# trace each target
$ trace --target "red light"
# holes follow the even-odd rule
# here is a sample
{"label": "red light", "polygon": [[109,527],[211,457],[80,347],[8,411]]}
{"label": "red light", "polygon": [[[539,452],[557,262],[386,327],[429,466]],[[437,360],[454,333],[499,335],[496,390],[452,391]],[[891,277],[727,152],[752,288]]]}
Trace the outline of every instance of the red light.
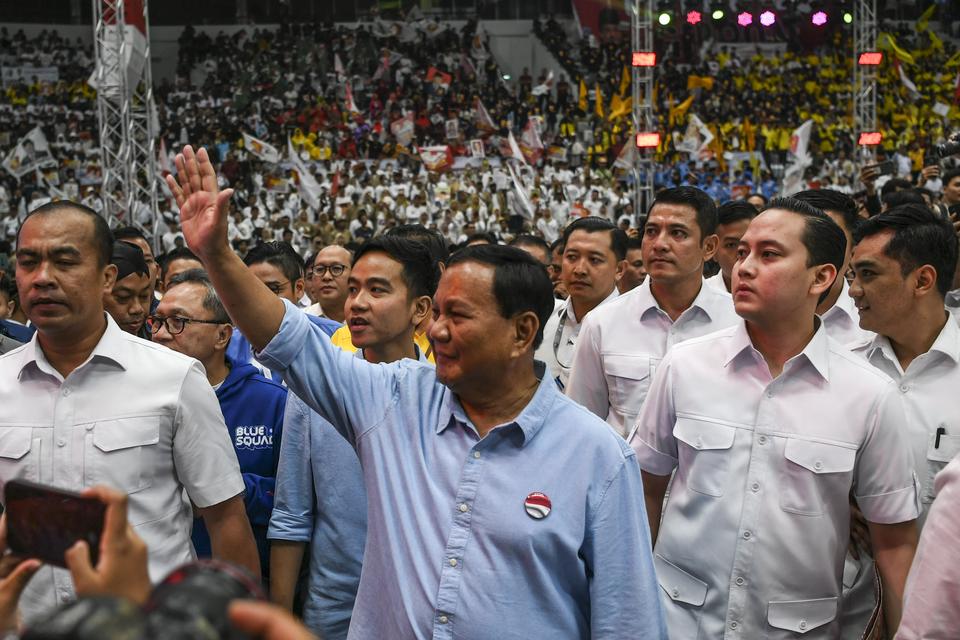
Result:
{"label": "red light", "polygon": [[698,24],[702,20],[702,15],[699,11],[692,10],[687,13],[686,19],[689,24],[694,25]]}
{"label": "red light", "polygon": [[636,137],[636,146],[639,148],[655,148],[659,146],[660,142],[660,134],[657,132],[646,132],[642,133],[638,133]]}
{"label": "red light", "polygon": [[858,64],[862,66],[875,66],[881,64],[883,55],[882,52],[865,52],[860,54],[858,61]]}
{"label": "red light", "polygon": [[862,132],[859,137],[858,144],[862,146],[875,146],[881,144],[882,140],[882,132]]}
{"label": "red light", "polygon": [[632,57],[632,66],[643,67],[654,67],[656,64],[656,52],[633,52]]}

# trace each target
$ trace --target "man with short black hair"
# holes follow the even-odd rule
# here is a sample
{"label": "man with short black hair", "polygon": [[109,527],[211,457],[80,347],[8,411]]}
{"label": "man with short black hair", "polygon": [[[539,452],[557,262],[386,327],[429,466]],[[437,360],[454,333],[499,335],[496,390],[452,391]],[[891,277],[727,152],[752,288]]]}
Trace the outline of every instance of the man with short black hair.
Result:
{"label": "man with short black hair", "polygon": [[111,291],[104,296],[104,308],[124,331],[144,339],[149,339],[149,332],[145,326],[151,303],[153,287],[149,268],[139,247],[125,241],[115,241],[110,262],[117,268],[116,280]]}
{"label": "man with short black hair", "polygon": [[630,291],[636,288],[642,284],[647,276],[647,272],[643,262],[642,247],[642,238],[638,237],[628,237],[625,264],[617,280],[617,286],[618,290],[621,295]]}
{"label": "man with short black hair", "polygon": [[948,210],[952,207],[960,205],[960,167],[944,172],[943,179],[943,190],[941,202]]}
{"label": "man with short black hair", "polygon": [[[112,236],[103,217],[85,206],[60,200],[33,210],[22,224],[18,236],[16,278],[26,313],[38,330],[32,342],[0,357],[0,440],[0,482],[21,478],[72,489],[104,483],[129,494],[130,523],[148,545],[151,578],[157,581],[174,568],[195,558],[190,540],[193,503],[211,531],[215,555],[260,574],[256,549],[242,502],[244,484],[215,398],[199,362],[124,333],[103,309],[103,298],[113,287],[117,270],[111,263]],[[45,567],[35,575],[19,601],[28,624],[73,597],[72,583],[66,571]]]}
{"label": "man with short black hair", "polygon": [[640,287],[593,312],[583,326],[574,359],[567,395],[607,422],[623,437],[627,436],[644,401],[658,364],[671,347],[678,342],[728,327],[736,321],[729,295],[706,286],[702,274],[704,262],[716,252],[716,206],[708,194],[693,187],[679,187],[660,192],[650,208],[643,231],[642,250],[648,278]]}
{"label": "man with short black hair", "polygon": [[[736,636],[754,638],[800,634],[813,638],[839,638],[842,575],[851,519],[850,492],[866,517],[880,575],[884,582],[887,624],[896,629],[904,584],[916,544],[917,497],[912,462],[902,434],[903,411],[893,382],[829,338],[815,311],[832,286],[846,257],[844,232],[823,212],[795,198],[779,198],[751,222],[741,241],[733,276],[734,306],[742,321],[727,329],[675,345],[661,363],[630,440],[641,467],[659,578],[671,638]],[[662,504],[674,470],[668,501]]]}
{"label": "man with short black hair", "polygon": [[232,252],[226,237],[226,216],[231,190],[220,192],[207,152],[186,147],[177,158],[179,184],[170,176],[167,181],[177,199],[188,243],[201,255],[225,305],[257,349],[260,358],[282,372],[289,387],[332,424],[357,450],[368,495],[368,537],[361,580],[350,631],[354,639],[481,636],[545,637],[558,640],[665,637],[654,581],[637,464],[628,448],[604,423],[561,395],[534,360],[534,349],[543,339],[542,326],[554,306],[549,279],[541,265],[522,250],[499,246],[466,248],[451,257],[434,296],[430,337],[436,352],[437,369],[409,360],[375,365],[338,350],[296,307],[271,295]]}
{"label": "man with short black hair", "polygon": [[272,241],[258,244],[249,251],[244,258],[244,262],[254,275],[277,296],[288,300],[298,306],[304,294],[304,267],[303,260],[288,242]]}
{"label": "man with short black hair", "polygon": [[706,279],[706,284],[726,293],[730,293],[732,268],[736,261],[739,241],[750,222],[759,212],[754,205],[742,200],[726,202],[717,208],[718,218],[717,230],[718,242],[718,247],[713,259],[720,265],[720,272]]}
{"label": "man with short black hair", "polygon": [[527,234],[521,234],[512,240],[509,245],[526,251],[543,264],[545,268],[549,268],[552,258],[549,244],[542,238]]}
{"label": "man with short black hair", "polygon": [[151,291],[151,312],[156,308],[156,302],[160,299],[156,295],[155,289],[159,281],[160,271],[160,267],[154,256],[153,249],[141,230],[132,226],[125,226],[113,230],[114,240],[130,242],[140,248],[143,253],[145,261],[149,270],[151,282],[154,288]]}
{"label": "man with short black hair", "polygon": [[561,279],[569,295],[562,305],[558,305],[543,328],[545,339],[536,351],[535,358],[546,363],[548,372],[562,390],[567,385],[573,366],[575,349],[583,322],[589,313],[599,306],[614,300],[619,294],[616,281],[625,260],[627,239],[626,234],[612,222],[603,218],[590,216],[576,219],[564,229],[563,238],[564,249],[561,259]]}
{"label": "man with short black hair", "polygon": [[159,260],[160,276],[160,288],[161,292],[165,291],[167,285],[172,278],[179,273],[192,269],[202,268],[202,264],[195,254],[186,247],[181,247],[172,250],[162,255]]}

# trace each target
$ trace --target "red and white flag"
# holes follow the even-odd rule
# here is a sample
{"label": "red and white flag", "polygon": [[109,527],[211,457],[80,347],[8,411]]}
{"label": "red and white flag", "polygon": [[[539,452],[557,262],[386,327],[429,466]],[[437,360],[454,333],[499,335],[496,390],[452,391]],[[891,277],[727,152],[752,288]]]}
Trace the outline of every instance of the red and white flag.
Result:
{"label": "red and white flag", "polygon": [[509,157],[519,160],[523,165],[528,163],[511,130],[508,134],[507,142],[508,142]]}
{"label": "red and white flag", "polygon": [[243,133],[244,148],[253,155],[261,160],[269,163],[276,164],[280,162],[281,158],[280,152],[277,148],[263,140],[257,138],[246,133]]}
{"label": "red and white flag", "polygon": [[345,77],[346,74],[344,66],[338,54],[334,54],[334,68],[335,74],[339,77]]}
{"label": "red and white flag", "polygon": [[453,166],[453,157],[451,149],[448,145],[437,145],[439,146],[419,147],[418,149],[421,159],[428,170],[433,171],[443,171]]}
{"label": "red and white flag", "polygon": [[488,134],[498,130],[489,113],[482,103],[479,98],[476,98],[474,106],[475,114],[475,126],[481,131]]}
{"label": "red and white flag", "polygon": [[412,141],[414,136],[415,128],[413,113],[412,111],[406,113],[404,116],[392,122],[390,126],[391,133],[393,134],[399,144],[403,146],[408,146]]}
{"label": "red and white flag", "polygon": [[296,152],[291,139],[288,136],[288,157],[297,175],[298,181],[298,191],[301,198],[306,203],[314,210],[320,209],[322,189],[309,169]]}
{"label": "red and white flag", "polygon": [[522,134],[519,146],[525,160],[530,164],[534,164],[542,158],[544,151],[544,146],[539,133],[536,121],[532,117],[529,118]]}
{"label": "red and white flag", "polygon": [[448,90],[453,77],[449,74],[441,71],[434,67],[430,67],[426,75],[425,79],[428,83],[432,83],[438,85],[446,90]]}
{"label": "red and white flag", "polygon": [[345,82],[345,107],[347,111],[353,114],[359,115],[361,112],[357,107],[354,101],[352,90],[352,88],[349,82]]}

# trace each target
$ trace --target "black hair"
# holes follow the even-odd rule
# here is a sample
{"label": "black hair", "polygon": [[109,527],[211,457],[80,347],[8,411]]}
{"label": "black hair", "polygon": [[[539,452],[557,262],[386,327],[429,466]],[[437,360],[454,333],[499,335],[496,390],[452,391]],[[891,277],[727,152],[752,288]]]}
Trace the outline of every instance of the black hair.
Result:
{"label": "black hair", "polygon": [[881,187],[880,192],[881,198],[891,193],[902,190],[910,189],[914,186],[910,181],[900,178],[891,178]]}
{"label": "black hair", "polygon": [[0,293],[5,293],[10,300],[18,300],[18,291],[15,280],[8,275],[4,273],[0,275]]}
{"label": "black hair", "polygon": [[422,296],[432,297],[436,290],[440,275],[440,270],[428,246],[424,243],[413,239],[393,236],[379,236],[369,240],[360,247],[353,258],[352,267],[365,255],[374,252],[382,252],[402,265],[402,279],[407,287],[410,299]]}
{"label": "black hair", "polygon": [[213,314],[213,320],[218,322],[227,323],[231,322],[228,314],[207,273],[204,269],[194,268],[179,273],[174,276],[168,285],[167,292],[173,287],[180,284],[199,284],[204,287],[205,293],[202,302],[202,307]]}
{"label": "black hair", "polygon": [[[829,263],[836,268],[836,278],[843,277],[841,270],[844,262],[847,242],[845,234],[839,225],[820,209],[802,200],[790,197],[779,197],[771,200],[764,211],[774,209],[785,210],[804,217],[805,226],[800,240],[808,252],[806,264],[808,268]],[[829,295],[830,286],[821,294],[818,304],[822,303]]]}
{"label": "black hair", "polygon": [[98,267],[102,268],[110,264],[113,247],[114,238],[105,219],[93,209],[82,204],[67,200],[61,200],[44,204],[30,211],[18,229],[16,238],[19,246],[19,237],[24,225],[29,218],[35,215],[46,215],[70,210],[78,212],[90,218],[93,224],[93,243],[96,254]]}
{"label": "black hair", "polygon": [[755,192],[747,195],[743,200],[746,201],[751,198],[758,197],[762,200],[765,206],[769,202],[769,198],[768,198],[763,194],[759,192]]}
{"label": "black hair", "polygon": [[625,260],[627,239],[626,233],[611,221],[597,216],[586,216],[575,220],[565,227],[562,237],[562,243],[565,248],[573,232],[580,230],[590,233],[597,233],[606,232],[610,234],[610,247],[615,256],[617,261]]}
{"label": "black hair", "polygon": [[651,206],[650,211],[658,204],[668,204],[691,207],[696,213],[696,220],[701,233],[701,244],[706,237],[715,233],[718,222],[717,206],[712,198],[705,192],[695,187],[687,186],[682,186],[662,190],[656,196]]}
{"label": "black hair", "polygon": [[755,206],[743,200],[725,202],[717,208],[717,219],[718,225],[723,225],[730,224],[744,220],[751,220],[759,214]]}
{"label": "black hair", "polygon": [[116,279],[119,281],[132,274],[149,275],[149,269],[146,263],[142,249],[134,243],[118,240],[113,245],[110,263],[117,267],[117,274]]}
{"label": "black hair", "polygon": [[315,263],[317,257],[320,251],[310,253],[304,262],[305,273],[312,269]]}
{"label": "black hair", "polygon": [[956,178],[960,176],[960,166],[945,172],[942,177],[942,183],[943,187],[948,186],[951,181]]}
{"label": "black hair", "polygon": [[511,318],[517,314],[532,311],[538,317],[539,325],[533,344],[535,350],[543,341],[543,330],[555,305],[552,284],[544,266],[529,254],[521,249],[499,245],[478,245],[464,248],[452,256],[449,263],[451,267],[459,263],[474,262],[494,267],[493,292],[503,318]]}
{"label": "black hair", "polygon": [[550,245],[551,252],[552,256],[557,256],[563,253],[564,248],[565,244],[564,242],[564,238],[561,236]]}
{"label": "black hair", "polygon": [[446,241],[438,231],[430,229],[420,224],[402,224],[387,230],[386,236],[406,238],[421,242],[427,246],[435,262],[441,263],[445,265],[449,258],[450,254]]}
{"label": "black hair", "polygon": [[894,208],[904,205],[911,204],[916,204],[926,206],[926,202],[921,194],[914,189],[905,189],[886,194],[882,197],[882,201],[886,206],[888,210]]}
{"label": "black hair", "polygon": [[193,260],[201,262],[198,256],[193,253],[190,249],[184,246],[172,249],[159,257],[157,261],[161,269],[161,281],[165,278],[170,264],[176,260]]}
{"label": "black hair", "polygon": [[943,298],[950,290],[958,258],[958,241],[951,224],[933,213],[925,205],[907,204],[886,211],[863,222],[855,233],[855,242],[859,243],[863,239],[888,230],[894,232],[883,251],[885,255],[900,263],[902,276],[926,264],[933,266],[937,275],[937,290]]}
{"label": "black hair", "polygon": [[138,228],[131,226],[122,226],[113,230],[113,236],[115,240],[126,240],[139,239],[150,244],[143,232]]}
{"label": "black hair", "polygon": [[304,277],[304,261],[289,243],[281,241],[271,241],[258,244],[248,251],[243,262],[249,267],[257,264],[266,263],[278,268],[292,285],[298,280]]}
{"label": "black hair", "polygon": [[835,212],[842,218],[846,231],[852,234],[859,223],[858,208],[855,200],[849,196],[838,191],[830,189],[814,189],[797,192],[792,197],[812,205],[825,212]]}
{"label": "black hair", "polygon": [[478,232],[468,236],[464,246],[474,242],[485,242],[494,245],[498,244],[496,237],[492,233],[486,232]]}
{"label": "black hair", "polygon": [[628,237],[626,248],[627,252],[631,250],[638,249],[642,249],[642,237],[637,236],[633,237]]}
{"label": "black hair", "polygon": [[519,248],[524,247],[528,247],[540,250],[545,254],[548,262],[550,261],[552,254],[550,246],[543,238],[529,234],[521,234],[509,242],[509,246]]}

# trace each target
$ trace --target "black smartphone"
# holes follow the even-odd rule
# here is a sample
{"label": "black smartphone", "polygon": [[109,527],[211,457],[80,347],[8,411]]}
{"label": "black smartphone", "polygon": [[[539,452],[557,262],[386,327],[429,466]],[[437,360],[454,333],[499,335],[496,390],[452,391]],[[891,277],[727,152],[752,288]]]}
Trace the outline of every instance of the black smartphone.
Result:
{"label": "black smartphone", "polygon": [[870,165],[871,168],[877,168],[878,172],[878,175],[890,175],[895,173],[896,169],[895,162],[892,160],[888,160],[874,165]]}
{"label": "black smartphone", "polygon": [[83,497],[78,493],[23,480],[12,480],[6,483],[4,490],[7,519],[7,543],[11,552],[22,557],[39,559],[46,563],[66,568],[64,553],[79,540],[87,542],[94,567],[98,561],[100,542],[103,530],[106,505],[96,498]]}

